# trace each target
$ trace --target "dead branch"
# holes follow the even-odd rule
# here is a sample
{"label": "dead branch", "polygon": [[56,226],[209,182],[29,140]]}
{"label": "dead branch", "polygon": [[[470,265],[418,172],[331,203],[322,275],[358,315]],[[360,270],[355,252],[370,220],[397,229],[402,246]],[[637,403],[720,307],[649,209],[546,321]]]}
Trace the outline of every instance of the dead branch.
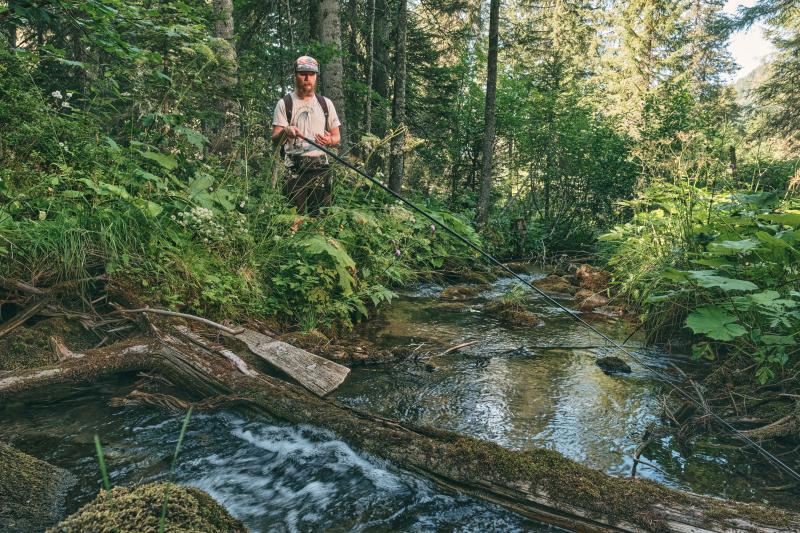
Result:
{"label": "dead branch", "polygon": [[197,321],[207,325],[211,326],[231,335],[237,335],[244,332],[246,328],[231,328],[205,318],[194,315],[178,312],[160,309],[156,309],[147,307],[149,308],[131,309],[118,308],[117,312],[130,314],[137,313],[152,313],[162,315],[182,318]]}
{"label": "dead branch", "polygon": [[0,339],[1,339],[35,315],[50,301],[50,295],[45,295],[15,315],[9,320],[1,325],[0,326]]}

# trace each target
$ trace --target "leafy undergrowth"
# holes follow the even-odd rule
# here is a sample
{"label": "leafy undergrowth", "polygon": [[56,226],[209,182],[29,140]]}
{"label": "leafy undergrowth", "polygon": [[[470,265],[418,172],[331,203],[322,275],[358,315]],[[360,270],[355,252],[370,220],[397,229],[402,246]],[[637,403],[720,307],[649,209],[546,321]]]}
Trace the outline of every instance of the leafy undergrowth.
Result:
{"label": "leafy undergrowth", "polygon": [[[302,328],[348,326],[394,296],[392,287],[437,270],[457,268],[474,261],[464,246],[451,241],[440,229],[392,201],[383,191],[366,186],[349,173],[335,168],[334,204],[317,217],[297,214],[270,179],[275,158],[263,147],[260,170],[252,174],[245,159],[222,160],[213,154],[192,113],[161,114],[146,79],[125,79],[131,95],[117,87],[99,87],[95,101],[62,89],[48,94],[36,79],[37,58],[2,51],[0,117],[13,117],[22,126],[0,132],[0,276],[47,288],[76,279],[87,300],[100,276],[107,287],[149,303],[217,318],[270,317]],[[111,106],[124,106],[125,101],[141,110],[117,130],[109,131],[98,117]],[[477,241],[474,230],[458,216],[429,205],[437,217]],[[202,55],[186,51],[177,61],[205,61]],[[201,84],[202,79],[185,82]]]}
{"label": "leafy undergrowth", "polygon": [[762,384],[784,374],[798,362],[798,340],[795,335],[800,328],[800,292],[798,262],[800,258],[800,202],[791,198],[782,199],[771,193],[751,193],[733,190],[711,193],[707,188],[685,184],[670,186],[661,183],[643,193],[636,202],[638,211],[631,222],[617,227],[603,238],[613,244],[610,261],[617,281],[628,296],[642,311],[652,338],[659,341],[681,330],[690,335],[694,357],[714,360],[735,356],[747,360],[755,379]]}

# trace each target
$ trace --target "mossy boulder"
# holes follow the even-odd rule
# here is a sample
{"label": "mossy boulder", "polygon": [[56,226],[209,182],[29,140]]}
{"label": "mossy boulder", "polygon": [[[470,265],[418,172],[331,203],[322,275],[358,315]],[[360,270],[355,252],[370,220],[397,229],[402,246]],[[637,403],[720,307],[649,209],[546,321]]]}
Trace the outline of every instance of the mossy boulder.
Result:
{"label": "mossy boulder", "polygon": [[462,300],[476,297],[483,290],[487,288],[485,285],[455,285],[445,288],[440,295],[442,299],[451,300]]}
{"label": "mossy boulder", "polygon": [[600,292],[608,288],[611,281],[611,274],[586,264],[583,264],[577,267],[575,274],[579,281],[581,287],[595,293]]}
{"label": "mossy boulder", "polygon": [[598,293],[594,293],[589,289],[581,289],[575,293],[574,298],[579,309],[583,312],[593,311],[598,308],[603,307],[609,304],[609,299],[602,294]]}
{"label": "mossy boulder", "polygon": [[565,278],[557,275],[551,274],[545,278],[537,280],[533,283],[539,289],[547,293],[556,294],[566,294],[573,295],[578,291],[577,287],[573,285]]}
{"label": "mossy boulder", "polygon": [[57,336],[61,338],[69,349],[76,352],[90,348],[99,340],[86,330],[80,323],[59,318],[52,318],[37,322],[31,326],[20,326],[0,340],[0,370],[8,370],[12,371],[54,364],[57,360],[50,345],[50,336]]}
{"label": "mossy boulder", "polygon": [[500,299],[487,305],[485,309],[497,317],[505,323],[512,326],[535,327],[545,325],[540,316],[528,310],[519,302]]}
{"label": "mossy boulder", "polygon": [[154,532],[159,531],[160,518],[165,494],[169,491],[167,508],[165,532],[218,533],[231,533],[246,532],[247,529],[242,522],[234,518],[208,494],[196,488],[167,483],[151,483],[132,488],[116,487],[109,491],[101,491],[97,498],[51,529],[46,533],[125,533]]}
{"label": "mossy boulder", "polygon": [[58,521],[63,515],[66,492],[76,481],[74,476],[67,471],[35,458],[0,442],[0,531],[38,532]]}

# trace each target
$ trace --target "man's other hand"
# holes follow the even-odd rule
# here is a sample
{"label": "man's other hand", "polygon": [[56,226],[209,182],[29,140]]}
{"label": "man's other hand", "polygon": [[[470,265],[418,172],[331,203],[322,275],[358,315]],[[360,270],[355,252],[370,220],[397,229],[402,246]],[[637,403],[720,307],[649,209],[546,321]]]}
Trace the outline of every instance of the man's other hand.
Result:
{"label": "man's other hand", "polygon": [[333,139],[332,135],[328,132],[323,135],[316,134],[315,138],[315,142],[320,145],[327,146],[333,144]]}

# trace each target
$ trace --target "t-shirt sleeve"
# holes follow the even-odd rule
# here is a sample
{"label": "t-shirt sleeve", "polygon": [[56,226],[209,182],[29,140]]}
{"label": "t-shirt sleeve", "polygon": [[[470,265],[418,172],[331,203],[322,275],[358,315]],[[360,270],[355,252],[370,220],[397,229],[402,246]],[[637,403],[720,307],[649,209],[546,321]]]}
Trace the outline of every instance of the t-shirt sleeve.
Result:
{"label": "t-shirt sleeve", "polygon": [[340,126],[341,123],[334,105],[330,99],[326,97],[327,102],[329,110],[327,129],[329,131]]}
{"label": "t-shirt sleeve", "polygon": [[277,103],[274,112],[272,124],[274,126],[278,126],[285,127],[289,125],[287,119],[284,100],[281,98]]}

